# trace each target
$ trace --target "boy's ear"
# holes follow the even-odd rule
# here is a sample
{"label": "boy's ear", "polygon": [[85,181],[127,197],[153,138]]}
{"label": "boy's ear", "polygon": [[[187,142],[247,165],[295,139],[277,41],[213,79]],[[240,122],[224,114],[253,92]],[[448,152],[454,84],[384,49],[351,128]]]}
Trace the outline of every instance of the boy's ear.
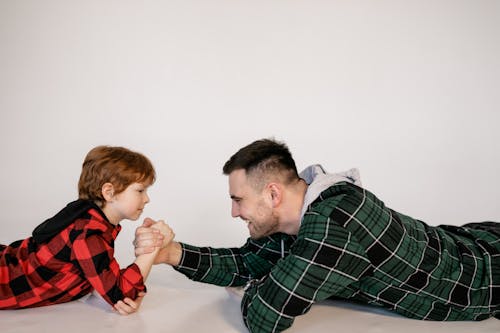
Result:
{"label": "boy's ear", "polygon": [[113,184],[112,184],[108,182],[108,183],[103,184],[102,188],[101,189],[102,195],[106,202],[112,201],[114,196],[114,188]]}

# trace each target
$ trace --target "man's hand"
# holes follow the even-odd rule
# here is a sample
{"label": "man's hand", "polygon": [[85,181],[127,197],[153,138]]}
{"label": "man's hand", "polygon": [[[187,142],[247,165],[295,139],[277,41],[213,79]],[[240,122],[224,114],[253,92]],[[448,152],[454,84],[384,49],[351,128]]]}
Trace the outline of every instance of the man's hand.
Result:
{"label": "man's hand", "polygon": [[141,226],[136,229],[135,234],[135,238],[133,242],[135,249],[135,255],[136,257],[143,254],[152,253],[155,249],[163,246],[165,238],[161,231],[152,227],[156,222],[150,218],[146,218]]}
{"label": "man's hand", "polygon": [[175,235],[175,234],[168,224],[166,224],[163,220],[159,220],[150,227],[153,229],[159,230],[164,237],[163,239],[162,246],[160,247],[164,248],[174,239]]}
{"label": "man's hand", "polygon": [[182,257],[182,246],[177,241],[171,241],[166,247],[161,249],[157,255],[155,259],[154,264],[158,264],[163,263],[168,264],[172,266],[176,266],[179,265]]}
{"label": "man's hand", "polygon": [[128,315],[136,312],[139,308],[146,293],[144,292],[140,292],[135,300],[129,299],[131,298],[125,298],[122,302],[122,300],[118,301],[113,307],[115,311],[122,315]]}
{"label": "man's hand", "polygon": [[[172,241],[175,235],[171,229],[161,220],[157,222],[147,217],[144,221],[142,226],[137,228],[135,234],[135,239],[133,243],[135,247],[135,253],[136,257],[145,254],[153,252],[157,248],[161,248],[155,259],[154,264],[166,263],[174,266],[179,265],[182,254],[182,247],[178,242]],[[161,233],[166,232],[166,237]]]}

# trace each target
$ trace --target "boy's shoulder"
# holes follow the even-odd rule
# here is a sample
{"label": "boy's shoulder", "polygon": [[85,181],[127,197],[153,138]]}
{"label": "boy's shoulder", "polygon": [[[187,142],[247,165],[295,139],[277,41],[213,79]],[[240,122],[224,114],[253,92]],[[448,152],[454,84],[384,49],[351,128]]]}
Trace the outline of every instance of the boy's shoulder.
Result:
{"label": "boy's shoulder", "polygon": [[75,230],[91,230],[103,232],[112,231],[109,229],[114,229],[114,226],[110,224],[101,209],[91,201],[79,199],[70,203],[52,217],[46,220],[34,229],[32,236],[36,243],[43,243],[48,241],[56,235],[61,233],[69,228]]}
{"label": "boy's shoulder", "polygon": [[106,238],[115,238],[121,229],[120,225],[116,226],[110,223],[100,210],[95,209],[91,208],[84,214],[78,218],[73,221],[72,226],[74,232],[83,233],[87,236],[96,235],[101,235]]}

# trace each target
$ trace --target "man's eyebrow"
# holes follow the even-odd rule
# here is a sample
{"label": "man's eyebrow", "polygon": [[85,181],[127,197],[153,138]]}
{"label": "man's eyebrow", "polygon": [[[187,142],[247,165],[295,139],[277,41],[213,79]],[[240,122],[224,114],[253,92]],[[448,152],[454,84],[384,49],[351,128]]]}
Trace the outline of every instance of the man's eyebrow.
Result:
{"label": "man's eyebrow", "polygon": [[230,195],[230,198],[233,200],[237,200],[242,198],[235,195]]}

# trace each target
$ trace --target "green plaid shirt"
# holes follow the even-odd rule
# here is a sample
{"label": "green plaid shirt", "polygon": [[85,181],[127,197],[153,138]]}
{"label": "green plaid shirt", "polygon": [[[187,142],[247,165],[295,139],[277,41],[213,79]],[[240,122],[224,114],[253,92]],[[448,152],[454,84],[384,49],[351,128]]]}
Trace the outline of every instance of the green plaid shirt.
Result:
{"label": "green plaid shirt", "polygon": [[244,321],[251,332],[279,332],[291,326],[295,317],[306,313],[313,303],[332,297],[348,299],[385,307],[411,318],[433,320],[480,320],[500,315],[500,237],[493,232],[463,227],[447,226],[431,227],[422,222],[389,209],[376,196],[362,188],[343,182],[334,185],[324,191],[307,209],[297,236],[278,234],[259,240],[249,240],[242,248],[225,248],[195,247],[184,243],[181,264],[175,268],[192,280],[224,286],[247,286],[241,305]]}

